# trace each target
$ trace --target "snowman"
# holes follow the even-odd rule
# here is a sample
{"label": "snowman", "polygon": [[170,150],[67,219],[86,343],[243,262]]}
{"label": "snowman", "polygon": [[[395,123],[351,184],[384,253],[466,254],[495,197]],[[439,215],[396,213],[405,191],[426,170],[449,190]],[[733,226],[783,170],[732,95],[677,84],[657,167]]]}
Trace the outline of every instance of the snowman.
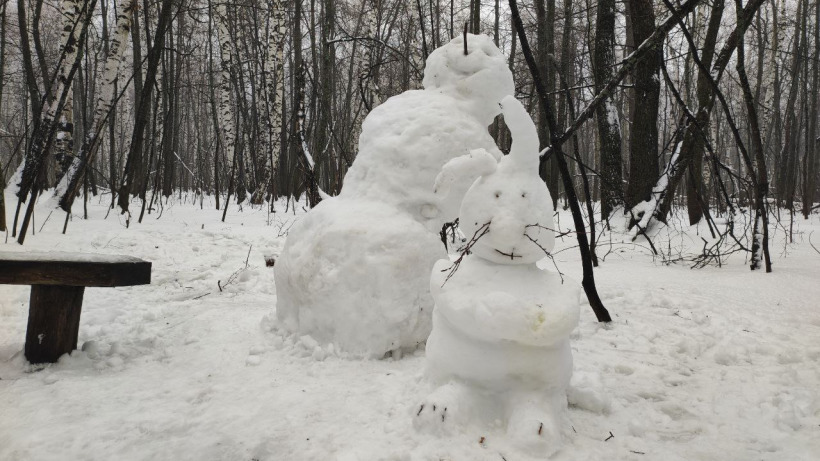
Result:
{"label": "snowman", "polygon": [[502,156],[487,129],[500,111],[497,101],[514,92],[513,78],[503,54],[488,36],[468,34],[466,45],[460,36],[430,54],[424,71],[423,90],[408,91],[391,98],[371,111],[363,123],[357,156],[345,178],[340,195],[322,201],[292,226],[274,269],[277,298],[278,327],[297,337],[307,335],[320,344],[349,356],[376,358],[415,350],[430,335],[433,303],[429,290],[429,272],[437,260],[447,255],[438,235],[444,223],[455,221],[464,194],[478,175],[461,174],[447,182],[447,193],[434,193],[432,185],[445,163],[479,148],[494,160]]}
{"label": "snowman", "polygon": [[499,423],[514,444],[538,455],[550,455],[559,449],[566,427],[565,414],[567,406],[566,391],[573,370],[569,336],[578,323],[580,291],[576,284],[551,271],[539,269],[536,263],[550,253],[554,245],[553,205],[547,188],[538,175],[539,145],[535,127],[523,106],[511,95],[500,102],[505,121],[513,136],[512,152],[497,162],[491,154],[478,150],[446,163],[436,182],[436,192],[446,191],[451,180],[465,170],[482,174],[467,191],[460,210],[460,225],[467,239],[470,252],[454,262],[447,259],[438,261],[432,270],[431,291],[434,300],[433,329],[426,346],[426,376],[437,388],[414,411],[414,425],[421,430],[447,434],[452,426],[478,425],[483,430]]}

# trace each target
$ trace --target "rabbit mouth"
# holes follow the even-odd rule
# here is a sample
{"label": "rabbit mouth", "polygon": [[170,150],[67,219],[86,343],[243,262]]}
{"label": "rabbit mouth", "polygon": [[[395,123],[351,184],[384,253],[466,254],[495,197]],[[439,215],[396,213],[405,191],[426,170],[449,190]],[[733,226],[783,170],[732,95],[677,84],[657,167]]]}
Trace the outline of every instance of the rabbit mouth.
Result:
{"label": "rabbit mouth", "polygon": [[524,255],[516,254],[515,252],[515,248],[512,248],[508,253],[495,248],[495,251],[500,254],[510,259],[511,260],[515,260],[515,258],[522,258],[523,256]]}

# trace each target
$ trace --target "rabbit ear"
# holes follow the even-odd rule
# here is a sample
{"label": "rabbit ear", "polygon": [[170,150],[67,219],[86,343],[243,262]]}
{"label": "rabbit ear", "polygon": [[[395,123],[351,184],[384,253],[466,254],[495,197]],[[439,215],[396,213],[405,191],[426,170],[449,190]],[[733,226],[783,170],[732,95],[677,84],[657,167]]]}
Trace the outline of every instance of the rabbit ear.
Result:
{"label": "rabbit ear", "polygon": [[513,96],[506,96],[499,104],[501,108],[505,123],[510,130],[512,137],[512,144],[510,154],[507,156],[518,161],[528,162],[532,160],[538,161],[539,141],[535,125],[523,105]]}
{"label": "rabbit ear", "polygon": [[434,183],[434,193],[442,197],[447,196],[453,183],[460,178],[468,177],[473,179],[481,176],[485,176],[495,172],[498,164],[496,158],[484,149],[474,149],[468,154],[454,158],[449,161],[443,166],[441,171],[437,176]]}

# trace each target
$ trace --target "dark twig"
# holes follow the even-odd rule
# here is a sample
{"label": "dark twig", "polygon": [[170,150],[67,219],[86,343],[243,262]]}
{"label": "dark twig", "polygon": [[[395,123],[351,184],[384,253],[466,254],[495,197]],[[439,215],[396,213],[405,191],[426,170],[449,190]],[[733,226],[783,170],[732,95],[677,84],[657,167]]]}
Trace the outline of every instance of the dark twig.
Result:
{"label": "dark twig", "polygon": [[442,287],[455,273],[466,255],[470,254],[470,249],[476,244],[478,240],[489,232],[490,226],[490,222],[487,222],[477,229],[473,236],[461,250],[460,256],[453,263],[449,268],[441,270],[444,272],[450,271],[442,284]]}
{"label": "dark twig", "polygon": [[524,233],[524,236],[540,248],[545,254],[552,262],[557,272],[561,278],[562,285],[564,282],[564,274],[560,271],[554,258],[551,252],[550,252],[531,237],[528,234]]}

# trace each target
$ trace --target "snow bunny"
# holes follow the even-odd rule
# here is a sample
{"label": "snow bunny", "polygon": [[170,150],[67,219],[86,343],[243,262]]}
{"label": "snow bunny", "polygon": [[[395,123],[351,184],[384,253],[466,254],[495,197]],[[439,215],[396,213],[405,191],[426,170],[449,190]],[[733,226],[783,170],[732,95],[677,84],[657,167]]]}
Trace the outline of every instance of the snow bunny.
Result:
{"label": "snow bunny", "polygon": [[501,110],[496,102],[514,91],[513,79],[504,56],[488,36],[467,35],[467,55],[461,36],[434,51],[427,59],[422,90],[407,91],[384,102],[371,111],[363,123],[357,156],[346,176],[340,195],[323,201],[293,225],[274,268],[279,326],[298,336],[309,335],[324,348],[329,344],[350,356],[382,358],[386,353],[414,349],[430,334],[433,302],[429,292],[429,272],[435,262],[447,254],[437,235],[445,222],[454,221],[464,194],[478,175],[461,176],[448,183],[448,195],[432,191],[434,180],[446,162],[481,147],[494,158],[502,157],[487,129]]}
{"label": "snow bunny", "polygon": [[548,190],[538,175],[539,147],[535,126],[520,102],[508,95],[501,103],[504,119],[512,134],[513,142],[510,154],[497,162],[491,154],[478,150],[446,163],[436,182],[436,190],[447,189],[448,183],[462,171],[481,172],[480,176],[466,193],[460,211],[460,224],[471,245],[471,254],[463,256],[456,266],[449,260],[440,260],[432,271],[431,290],[435,303],[432,332],[427,343],[426,375],[438,387],[415,411],[415,426],[423,430],[446,431],[451,424],[490,424],[499,420],[505,422],[505,430],[516,445],[541,455],[554,453],[560,446],[567,404],[566,391],[573,370],[569,336],[579,321],[580,288],[555,273],[540,269],[535,265],[554,247],[553,208]]}

